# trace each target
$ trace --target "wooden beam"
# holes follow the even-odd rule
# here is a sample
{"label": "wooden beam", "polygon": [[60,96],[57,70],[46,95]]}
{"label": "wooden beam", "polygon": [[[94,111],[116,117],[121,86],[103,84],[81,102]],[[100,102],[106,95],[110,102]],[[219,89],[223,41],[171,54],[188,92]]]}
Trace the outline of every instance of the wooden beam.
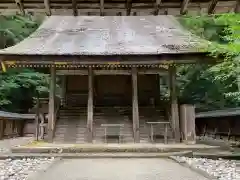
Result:
{"label": "wooden beam", "polygon": [[88,73],[88,105],[87,112],[88,110],[87,115],[87,140],[90,144],[92,142],[93,138],[93,72],[92,68],[89,68]]}
{"label": "wooden beam", "polygon": [[104,0],[100,0],[100,16],[104,16]]}
{"label": "wooden beam", "polygon": [[160,10],[161,0],[156,0],[155,7],[154,15],[158,15]]}
{"label": "wooden beam", "polygon": [[172,54],[150,55],[121,55],[123,56],[116,55],[100,56],[96,55],[92,56],[87,56],[55,55],[14,55],[0,56],[7,66],[9,60],[10,65],[13,59],[17,65],[19,63],[23,65],[26,64],[38,64],[42,65],[47,64],[55,64],[57,58],[59,62],[66,63],[66,65],[73,65],[73,63],[76,65],[104,65],[109,66],[109,64],[124,65],[144,65],[165,64],[169,64],[174,63],[178,64],[195,63],[199,62],[204,63],[214,63],[222,61],[221,59],[217,59],[210,56],[206,53],[193,53],[189,54]]}
{"label": "wooden beam", "polygon": [[44,0],[45,12],[47,16],[51,16],[51,11],[50,4],[50,0]]}
{"label": "wooden beam", "polygon": [[191,0],[183,0],[180,11],[180,14],[183,15],[187,14],[188,5],[190,1]]}
{"label": "wooden beam", "polygon": [[177,85],[176,78],[176,67],[174,66],[170,66],[169,69],[169,79],[170,91],[171,109],[171,122],[174,134],[174,137],[176,142],[180,142],[180,132],[179,117],[178,100],[177,96],[176,83]]}
{"label": "wooden beam", "polygon": [[237,0],[236,5],[234,11],[236,13],[240,13],[240,0]]}
{"label": "wooden beam", "polygon": [[218,0],[212,0],[210,3],[208,10],[208,14],[213,14],[215,10],[216,6],[218,2]]}
{"label": "wooden beam", "polygon": [[73,16],[78,16],[77,4],[77,0],[72,0],[72,6],[73,12]]}
{"label": "wooden beam", "polygon": [[130,16],[131,12],[132,4],[132,0],[127,0],[126,3],[126,12],[127,16]]}
{"label": "wooden beam", "polygon": [[56,72],[55,67],[51,67],[50,72],[51,70],[50,75],[50,82],[49,99],[49,105],[48,109],[49,107],[48,116],[48,141],[51,142],[53,141],[53,134],[55,119],[55,90],[56,86],[55,88],[56,82]]}
{"label": "wooden beam", "polygon": [[22,0],[15,0],[15,2],[17,5],[21,13],[21,14],[25,15],[25,12],[23,2]]}
{"label": "wooden beam", "polygon": [[138,81],[137,83],[138,75],[137,68],[132,68],[132,110],[133,126],[134,142],[139,143],[140,141],[139,122],[139,117],[138,100]]}
{"label": "wooden beam", "polygon": [[[131,75],[131,70],[115,69],[109,69],[107,70],[101,69],[99,70],[93,70],[95,76],[96,75]],[[88,71],[87,70],[69,69],[67,70],[57,70],[56,74],[62,76],[63,79],[65,79],[66,75],[88,75]],[[167,69],[161,68],[155,68],[145,69],[141,68],[143,69],[138,69],[138,74],[154,74],[165,75],[168,71]],[[64,85],[62,85],[62,89],[64,90]],[[61,92],[63,97],[64,92]],[[66,85],[65,81],[64,84]]]}

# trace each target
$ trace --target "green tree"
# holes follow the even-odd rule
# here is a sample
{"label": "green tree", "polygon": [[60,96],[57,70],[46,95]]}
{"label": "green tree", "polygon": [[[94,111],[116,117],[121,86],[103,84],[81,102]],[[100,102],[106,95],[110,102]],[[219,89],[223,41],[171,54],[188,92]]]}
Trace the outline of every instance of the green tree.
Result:
{"label": "green tree", "polygon": [[[35,97],[37,93],[41,96],[45,96],[48,89],[48,75],[37,71],[32,69],[17,68],[15,69],[9,69],[5,72],[0,72],[0,109],[8,111],[13,111],[17,112],[18,111],[25,112],[32,107],[33,103],[33,97]],[[13,16],[0,16],[0,49],[9,47],[14,45],[21,41],[28,36],[38,28],[40,21],[32,19],[34,18],[30,16],[23,16],[15,15]]]}
{"label": "green tree", "polygon": [[31,16],[24,16],[16,15],[8,16],[0,15],[0,49],[2,49],[16,44],[24,39],[37,29],[40,24],[40,20],[33,20]]}
{"label": "green tree", "polygon": [[[240,75],[239,63],[240,51],[240,14],[229,14],[225,14],[209,16],[189,17],[186,16],[179,19],[183,26],[184,26],[193,33],[210,41],[211,42],[206,49],[213,56],[217,58],[223,57],[224,61],[218,64],[210,66],[211,65],[200,65],[179,67],[180,92],[182,101],[187,101],[196,104],[198,109],[202,110],[217,109],[227,107],[234,107],[240,105],[240,97],[237,80]],[[193,93],[192,97],[188,95]]]}
{"label": "green tree", "polygon": [[11,69],[6,72],[1,74],[0,87],[0,103],[1,109],[11,111],[25,111],[32,107],[33,103],[31,98],[36,97],[37,94],[39,94],[42,96],[46,95],[48,84],[48,75],[41,73],[35,72],[31,70],[27,69]]}

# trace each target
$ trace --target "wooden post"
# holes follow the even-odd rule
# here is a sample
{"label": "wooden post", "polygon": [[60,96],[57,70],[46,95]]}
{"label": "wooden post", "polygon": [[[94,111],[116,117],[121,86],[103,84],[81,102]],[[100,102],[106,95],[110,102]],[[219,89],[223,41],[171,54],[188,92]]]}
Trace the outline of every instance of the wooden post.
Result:
{"label": "wooden post", "polygon": [[236,13],[240,13],[240,0],[236,0],[236,5],[234,11]]}
{"label": "wooden post", "polygon": [[158,15],[159,14],[161,2],[163,0],[156,0],[155,8],[154,15]]}
{"label": "wooden post", "polygon": [[25,16],[25,12],[23,2],[22,0],[15,0],[15,2],[17,5],[19,9],[23,16],[24,14]]}
{"label": "wooden post", "polygon": [[187,144],[195,144],[196,142],[195,122],[195,110],[194,106],[189,104],[184,104],[186,105],[181,105],[180,110],[180,124],[182,136],[182,141],[186,143]]}
{"label": "wooden post", "polygon": [[164,124],[164,130],[165,128],[164,137],[164,143],[167,144],[168,142],[168,124]]}
{"label": "wooden post", "polygon": [[100,0],[100,16],[104,16],[104,0]]}
{"label": "wooden post", "polygon": [[46,12],[46,14],[47,16],[51,16],[51,11],[50,4],[50,0],[44,0],[44,4]]}
{"label": "wooden post", "polygon": [[88,106],[87,110],[88,108],[87,121],[87,141],[91,143],[93,139],[93,72],[92,68],[89,68],[88,77]]}
{"label": "wooden post", "polygon": [[39,105],[40,105],[39,100],[38,92],[37,92],[36,107],[35,123],[35,129],[36,127],[35,132],[35,139],[36,141],[40,140],[38,139],[39,135],[39,112],[40,114],[39,109],[40,108]]}
{"label": "wooden post", "polygon": [[73,16],[78,16],[77,2],[77,0],[72,0],[72,6],[73,12]]}
{"label": "wooden post", "polygon": [[180,11],[180,14],[183,15],[187,14],[187,10],[188,6],[190,0],[183,0]]}
{"label": "wooden post", "polygon": [[131,12],[132,4],[132,0],[128,0],[126,1],[126,5],[127,13],[126,11],[127,16],[130,16]]}
{"label": "wooden post", "polygon": [[213,14],[215,10],[216,6],[218,2],[218,0],[212,0],[209,5],[208,12],[208,14]]}
{"label": "wooden post", "polygon": [[136,68],[132,68],[132,110],[133,124],[134,140],[134,142],[138,143],[140,142],[139,125],[139,117],[138,100],[138,86],[137,79],[138,73],[137,75],[137,70]]}
{"label": "wooden post", "polygon": [[56,77],[56,72],[55,67],[51,67],[50,72],[51,70],[50,75],[50,83],[49,100],[49,104],[48,121],[48,141],[51,142],[53,141],[53,134],[55,119],[55,93]]}
{"label": "wooden post", "polygon": [[180,135],[179,118],[179,114],[178,103],[176,87],[176,67],[174,66],[170,66],[169,69],[169,77],[170,83],[169,81],[170,88],[170,92],[171,110],[171,122],[174,134],[175,140],[176,142],[180,142]]}

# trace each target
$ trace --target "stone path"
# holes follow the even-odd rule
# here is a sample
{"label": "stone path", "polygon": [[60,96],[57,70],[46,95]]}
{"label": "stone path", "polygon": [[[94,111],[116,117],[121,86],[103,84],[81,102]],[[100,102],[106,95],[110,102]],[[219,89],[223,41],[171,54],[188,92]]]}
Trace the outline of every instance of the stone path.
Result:
{"label": "stone path", "polygon": [[51,180],[55,179],[62,180],[114,180],[176,180],[207,180],[206,178],[176,163],[169,159],[70,159],[68,160],[62,160],[53,166],[52,166],[38,177],[34,180]]}
{"label": "stone path", "polygon": [[179,162],[184,163],[193,168],[203,172],[206,174],[207,174],[215,179],[222,180],[238,180],[240,179],[239,166],[239,161],[233,160],[227,160],[221,159],[215,160],[204,158],[196,158],[182,157],[178,156],[176,157],[172,157]]}
{"label": "stone path", "polygon": [[22,158],[24,159],[19,159],[11,160],[13,159],[0,160],[0,180],[21,180],[32,179],[40,173],[40,171],[42,171],[48,168],[55,160],[54,158],[32,158],[34,159],[26,158]]}
{"label": "stone path", "polygon": [[18,146],[18,145],[22,145],[30,143],[32,140],[33,142],[33,138],[31,137],[17,137],[19,138],[15,138],[0,140],[0,154],[9,153],[11,152],[11,147]]}

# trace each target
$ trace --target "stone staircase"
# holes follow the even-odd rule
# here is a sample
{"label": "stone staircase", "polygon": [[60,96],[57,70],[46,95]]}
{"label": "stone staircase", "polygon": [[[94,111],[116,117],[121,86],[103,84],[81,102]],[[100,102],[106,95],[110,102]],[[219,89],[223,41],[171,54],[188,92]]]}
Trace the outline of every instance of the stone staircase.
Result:
{"label": "stone staircase", "polygon": [[74,107],[70,107],[72,108],[61,108],[59,111],[59,118],[56,123],[56,127],[55,131],[54,142],[65,143],[83,143],[85,142],[87,119],[87,112],[86,108]]}
{"label": "stone staircase", "polygon": [[[129,143],[133,142],[133,135],[132,122],[130,118],[129,117],[129,113],[127,109],[118,108],[108,107],[109,108],[104,108],[96,110],[96,111],[94,114],[94,126],[93,124],[94,130],[94,142],[97,143],[101,143],[105,142],[105,136],[104,132],[105,128],[100,125],[104,124],[122,124],[123,126],[121,129],[122,139],[121,143]],[[118,143],[118,139],[114,139],[110,141],[113,143]]]}
{"label": "stone staircase", "polygon": [[[104,107],[100,108],[94,108],[93,131],[93,143],[105,143],[105,129],[101,124],[120,124],[124,126],[120,129],[122,137],[121,143],[134,143],[133,133],[133,129],[131,113],[131,108],[113,107]],[[59,117],[56,123],[54,142],[65,143],[85,143],[86,141],[87,114],[87,109],[79,107],[67,107],[59,109]],[[140,143],[150,143],[150,125],[145,122],[163,121],[167,121],[162,110],[158,110],[154,108],[139,108],[140,134]],[[159,137],[155,139],[155,142],[163,143],[164,127],[163,125],[158,125],[154,126],[154,135],[155,133]],[[171,140],[174,135],[169,127],[168,134],[168,139]],[[118,143],[118,138],[112,140],[106,142]]]}

